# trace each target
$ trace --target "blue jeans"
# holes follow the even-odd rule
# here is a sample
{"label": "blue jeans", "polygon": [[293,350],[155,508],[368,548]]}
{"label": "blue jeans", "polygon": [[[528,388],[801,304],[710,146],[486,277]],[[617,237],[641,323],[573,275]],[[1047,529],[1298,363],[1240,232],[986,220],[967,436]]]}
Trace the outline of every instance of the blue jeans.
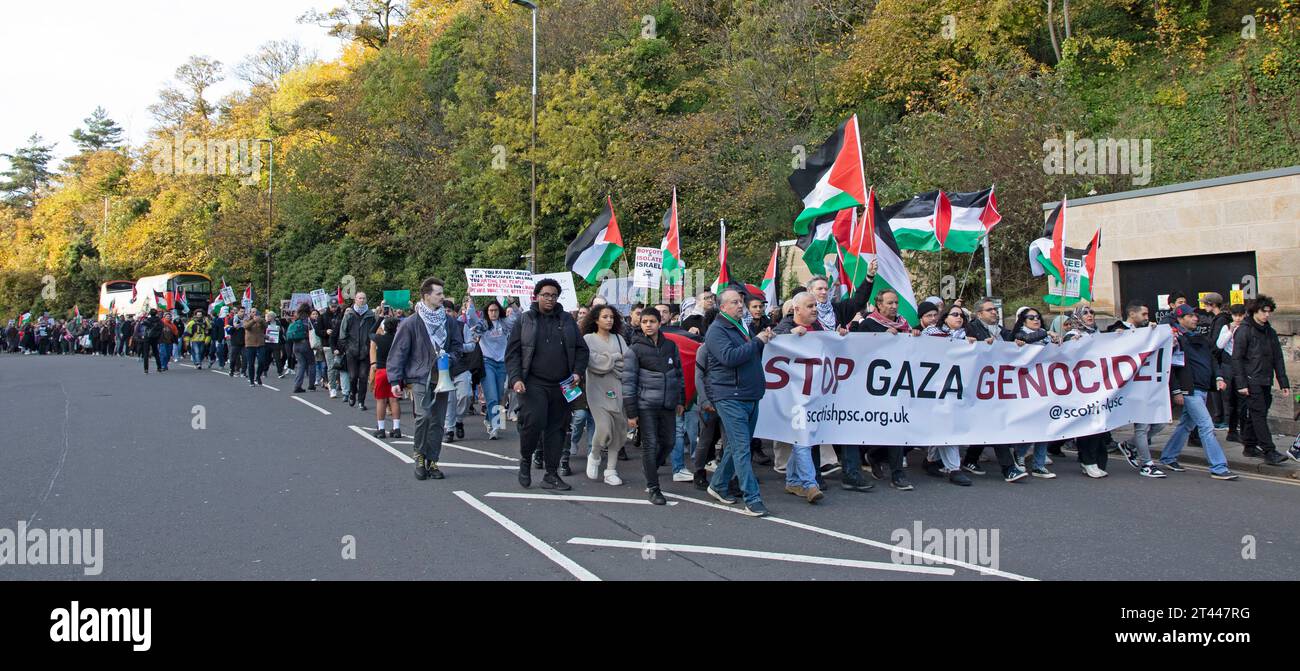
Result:
{"label": "blue jeans", "polygon": [[1184,394],[1183,411],[1179,421],[1162,452],[1161,463],[1168,464],[1176,461],[1194,427],[1199,433],[1210,469],[1214,473],[1224,473],[1228,471],[1226,458],[1214,434],[1213,421],[1206,404],[1207,391],[1195,390],[1189,394]]}
{"label": "blue jeans", "polygon": [[570,445],[566,446],[566,454],[571,456],[579,452],[584,429],[588,438],[588,454],[594,441],[595,424],[593,416],[587,408],[573,411],[570,424]]}
{"label": "blue jeans", "polygon": [[1031,469],[1040,469],[1046,467],[1047,447],[1047,442],[1041,442],[1037,443],[1029,443],[1016,445],[1014,449],[1016,457],[1023,459],[1032,447],[1034,455],[1032,465],[1029,465]]}
{"label": "blue jeans", "polygon": [[[818,485],[816,478],[817,472],[814,468],[811,453],[812,447],[804,445],[792,445],[791,453],[786,465],[786,485],[809,488]],[[844,450],[858,450],[857,446],[845,446]]]}
{"label": "blue jeans", "polygon": [[266,346],[259,347],[245,347],[244,352],[245,373],[248,381],[260,381],[263,363],[266,359]]}
{"label": "blue jeans", "polygon": [[672,469],[674,473],[688,467],[685,465],[692,460],[696,444],[699,427],[699,405],[694,403],[676,418],[675,437],[674,449],[671,454]]}
{"label": "blue jeans", "polygon": [[167,370],[167,363],[170,361],[172,345],[168,343],[162,343],[160,342],[155,351],[155,360],[159,370]]}
{"label": "blue jeans", "polygon": [[192,362],[196,367],[200,366],[204,359],[205,343],[199,342],[191,341],[190,346],[190,351]]}
{"label": "blue jeans", "polygon": [[485,416],[489,426],[498,429],[504,427],[504,422],[498,423],[497,416],[502,412],[501,403],[506,380],[504,362],[484,357],[484,374],[481,380],[486,408]]}
{"label": "blue jeans", "polygon": [[737,476],[746,504],[761,503],[759,486],[752,470],[750,443],[757,418],[758,401],[721,400],[714,403],[722,424],[726,437],[723,456],[720,460],[710,483],[713,490],[724,494],[732,477]]}

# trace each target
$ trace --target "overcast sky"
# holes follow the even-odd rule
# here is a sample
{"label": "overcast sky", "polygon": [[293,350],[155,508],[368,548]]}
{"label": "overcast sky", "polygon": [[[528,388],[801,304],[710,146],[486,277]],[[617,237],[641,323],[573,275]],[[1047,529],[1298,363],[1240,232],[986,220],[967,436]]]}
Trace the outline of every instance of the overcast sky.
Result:
{"label": "overcast sky", "polygon": [[[172,79],[176,68],[193,55],[205,55],[223,62],[227,79],[210,90],[210,103],[245,85],[235,78],[231,69],[265,42],[282,39],[297,41],[321,59],[332,59],[340,53],[342,43],[317,25],[299,25],[295,19],[313,7],[324,10],[342,3],[338,0],[52,0],[32,2],[0,1],[0,41],[7,59],[0,80],[0,153],[11,153],[35,132],[56,146],[54,168],[77,148],[69,136],[97,106],[103,106],[124,131],[132,145],[141,145],[154,121],[146,108],[157,100],[158,91]],[[0,157],[0,169],[8,169],[7,161]]]}

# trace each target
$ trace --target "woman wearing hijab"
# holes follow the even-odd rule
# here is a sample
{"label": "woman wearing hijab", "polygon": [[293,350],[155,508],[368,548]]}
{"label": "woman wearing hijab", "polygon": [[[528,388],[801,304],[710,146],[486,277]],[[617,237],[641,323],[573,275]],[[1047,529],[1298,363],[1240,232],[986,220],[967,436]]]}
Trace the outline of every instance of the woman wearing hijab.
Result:
{"label": "woman wearing hijab", "polygon": [[[1076,438],[1079,458],[1083,472],[1091,478],[1103,478],[1109,474],[1105,471],[1108,460],[1108,453],[1106,447],[1109,437],[1109,431]],[[1094,312],[1087,305],[1075,308],[1065,322],[1065,331],[1061,342],[1086,339],[1094,336],[1097,332]]]}

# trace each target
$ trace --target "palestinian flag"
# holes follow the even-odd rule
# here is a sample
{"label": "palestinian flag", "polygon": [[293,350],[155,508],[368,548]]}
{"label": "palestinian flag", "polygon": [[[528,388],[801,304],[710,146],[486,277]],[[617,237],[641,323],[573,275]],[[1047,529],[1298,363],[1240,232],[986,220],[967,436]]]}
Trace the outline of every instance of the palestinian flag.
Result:
{"label": "palestinian flag", "polygon": [[898,202],[884,208],[884,219],[888,222],[899,250],[937,251],[940,247],[936,234],[936,220],[951,218],[950,203],[942,191],[931,191],[914,196],[910,200]]}
{"label": "palestinian flag", "polygon": [[600,215],[569,245],[566,251],[566,266],[572,271],[580,276],[589,284],[596,284],[599,275],[612,267],[624,250],[622,236],[612,208],[612,199],[607,196],[607,203]]}
{"label": "palestinian flag", "polygon": [[22,314],[20,320],[20,325],[24,325],[28,324],[31,320],[31,311]]}
{"label": "palestinian flag", "polygon": [[185,290],[183,288],[176,300],[176,304],[184,314],[188,314],[190,310]]}
{"label": "palestinian flag", "polygon": [[779,305],[778,301],[777,270],[779,249],[781,248],[779,244],[774,247],[773,252],[763,278],[760,284],[760,290],[766,301],[769,307],[774,307]]}
{"label": "palestinian flag", "polygon": [[[678,348],[683,370],[694,370],[697,352],[702,343],[686,336],[675,333],[661,332],[662,335],[676,344]],[[694,400],[696,392],[694,375],[684,375],[684,382],[687,408]]]}
{"label": "palestinian flag", "polygon": [[79,307],[78,305],[74,305],[74,318],[79,321],[81,320],[81,315],[79,311]]}
{"label": "palestinian flag", "polygon": [[997,210],[993,186],[985,190],[974,192],[956,192],[945,194],[947,202],[947,218],[936,218],[935,227],[935,236],[940,247],[951,251],[964,253],[973,252],[978,248],[982,239],[1002,219]]}
{"label": "palestinian flag", "polygon": [[345,300],[341,290],[341,286],[336,284],[336,301],[339,306],[343,306]]}
{"label": "palestinian flag", "polygon": [[247,301],[251,305],[254,299],[253,290],[250,283],[246,288],[246,289],[243,295],[243,301]]}
{"label": "palestinian flag", "polygon": [[824,257],[835,252],[835,240],[833,235],[835,227],[835,223],[838,218],[851,216],[851,211],[847,209],[832,214],[824,215],[813,222],[806,233],[802,234],[796,242],[796,246],[803,251],[802,258],[811,274],[817,276],[828,276]]}
{"label": "palestinian flag", "polygon": [[1084,250],[1065,246],[1065,213],[1068,205],[1064,196],[1045,221],[1043,236],[1031,243],[1028,251],[1031,273],[1035,276],[1051,275],[1059,285],[1065,282],[1067,266],[1079,266],[1079,297],[1068,297],[1050,294],[1044,296],[1044,301],[1052,305],[1069,306],[1081,301],[1092,301],[1091,278],[1095,271],[1096,257],[1100,244],[1100,229]]}
{"label": "palestinian flag", "polygon": [[662,224],[664,231],[664,237],[661,242],[662,258],[662,275],[665,286],[664,300],[683,298],[685,265],[682,258],[680,246],[680,233],[676,192],[674,188],[670,207],[663,217]]}
{"label": "palestinian flag", "polygon": [[223,308],[227,307],[219,291],[214,300],[209,306],[210,316],[215,317],[219,317]]}
{"label": "palestinian flag", "polygon": [[710,289],[716,294],[728,286],[731,282],[728,259],[726,236],[725,220],[720,223],[721,229],[720,247],[719,256],[720,270],[717,278]]}
{"label": "palestinian flag", "polygon": [[917,302],[910,279],[903,262],[901,251],[890,223],[872,197],[872,204],[860,224],[862,231],[861,258],[868,263],[873,259],[877,261],[878,267],[872,286],[872,293],[869,299],[873,302],[878,294],[887,289],[893,289],[899,296],[899,314],[914,326],[918,326]]}
{"label": "palestinian flag", "polygon": [[108,307],[108,311],[111,313],[115,308],[115,297],[110,299],[110,304]]}
{"label": "palestinian flag", "polygon": [[795,170],[787,180],[803,204],[803,209],[794,222],[794,231],[801,236],[808,232],[810,224],[823,215],[866,204],[867,196],[858,122],[856,113],[836,130],[815,153],[807,158],[804,168]]}
{"label": "palestinian flag", "polygon": [[133,304],[137,301],[138,293],[138,287],[133,284],[132,291],[131,303]]}

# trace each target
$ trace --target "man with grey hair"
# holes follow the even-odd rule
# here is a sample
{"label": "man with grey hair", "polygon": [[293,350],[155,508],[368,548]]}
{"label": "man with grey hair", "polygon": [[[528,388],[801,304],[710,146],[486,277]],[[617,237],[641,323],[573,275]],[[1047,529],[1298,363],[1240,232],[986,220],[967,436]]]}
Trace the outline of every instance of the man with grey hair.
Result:
{"label": "man with grey hair", "polygon": [[726,436],[724,454],[707,489],[709,495],[729,506],[737,501],[725,493],[733,474],[737,477],[745,500],[745,514],[761,517],[769,513],[762,500],[750,459],[750,442],[757,419],[758,403],[766,390],[761,361],[763,348],[774,335],[770,328],[751,336],[742,324],[744,301],[740,291],[729,289],[722,293],[720,315],[710,326],[705,339],[709,354],[704,380],[708,394],[721,419]]}
{"label": "man with grey hair", "polygon": [[[811,504],[824,497],[817,482],[818,471],[812,457],[812,446],[794,444],[786,468],[786,492],[804,497]],[[792,334],[801,337],[812,331],[828,331],[818,319],[816,300],[811,292],[802,292],[793,297],[793,314],[784,318],[772,331],[775,335]],[[862,476],[860,446],[848,445],[843,448],[845,465],[841,483],[843,490],[867,492],[874,486]]]}

